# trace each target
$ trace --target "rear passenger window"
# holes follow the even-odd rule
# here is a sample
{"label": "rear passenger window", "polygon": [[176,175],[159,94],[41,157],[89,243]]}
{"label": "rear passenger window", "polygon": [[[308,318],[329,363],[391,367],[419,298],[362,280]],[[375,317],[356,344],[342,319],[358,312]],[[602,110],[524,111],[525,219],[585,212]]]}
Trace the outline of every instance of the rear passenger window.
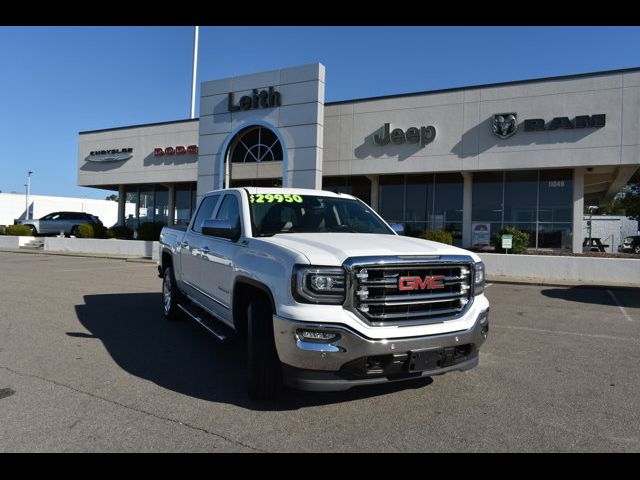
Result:
{"label": "rear passenger window", "polygon": [[193,231],[200,233],[202,233],[202,224],[204,220],[208,220],[213,218],[213,213],[220,197],[220,195],[212,195],[203,199],[201,203],[192,226]]}

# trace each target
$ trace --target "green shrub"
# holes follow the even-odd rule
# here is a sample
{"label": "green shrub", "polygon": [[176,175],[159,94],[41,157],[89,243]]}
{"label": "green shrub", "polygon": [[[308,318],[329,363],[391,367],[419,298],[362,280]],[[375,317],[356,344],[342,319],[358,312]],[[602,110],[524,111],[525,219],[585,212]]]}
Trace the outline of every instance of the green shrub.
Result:
{"label": "green shrub", "polygon": [[31,236],[32,234],[31,230],[28,226],[24,225],[11,225],[6,227],[5,234],[13,236]]}
{"label": "green shrub", "polygon": [[420,235],[420,238],[445,244],[453,245],[453,237],[451,232],[445,231],[433,230],[429,230]]}
{"label": "green shrub", "polygon": [[112,238],[112,234],[111,236],[109,230],[104,225],[100,224],[94,224],[96,223],[92,224],[94,233],[94,238],[105,239]]}
{"label": "green shrub", "polygon": [[82,225],[77,225],[76,230],[76,237],[79,238],[95,238],[94,224],[80,224]]}
{"label": "green shrub", "polygon": [[492,244],[497,252],[506,253],[506,250],[502,249],[502,235],[509,234],[513,236],[512,243],[512,248],[507,251],[515,254],[525,252],[528,247],[529,241],[529,234],[518,229],[515,227],[507,226],[504,227],[495,234],[492,240]]}
{"label": "green shrub", "polygon": [[160,233],[165,224],[164,222],[147,222],[141,224],[137,229],[137,240],[159,241]]}
{"label": "green shrub", "polygon": [[115,226],[108,229],[108,234],[110,238],[125,239],[133,239],[133,231],[131,228],[124,226]]}

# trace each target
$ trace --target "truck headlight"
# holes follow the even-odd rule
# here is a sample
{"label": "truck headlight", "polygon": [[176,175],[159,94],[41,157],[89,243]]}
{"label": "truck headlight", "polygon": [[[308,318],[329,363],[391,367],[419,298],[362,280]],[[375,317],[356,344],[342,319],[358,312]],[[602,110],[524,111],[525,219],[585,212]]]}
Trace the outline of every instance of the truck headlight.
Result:
{"label": "truck headlight", "polygon": [[484,291],[485,283],[485,270],[483,262],[477,262],[474,267],[474,294],[476,295],[480,294]]}
{"label": "truck headlight", "polygon": [[342,304],[345,299],[345,273],[342,268],[309,266],[298,266],[294,267],[292,278],[292,292],[295,299],[300,302],[307,303]]}

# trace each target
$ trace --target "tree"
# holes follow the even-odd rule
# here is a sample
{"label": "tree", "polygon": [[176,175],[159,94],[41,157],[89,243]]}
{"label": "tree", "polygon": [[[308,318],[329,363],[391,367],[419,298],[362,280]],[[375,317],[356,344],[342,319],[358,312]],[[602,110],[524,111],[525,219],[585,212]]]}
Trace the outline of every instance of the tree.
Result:
{"label": "tree", "polygon": [[107,200],[118,201],[118,196],[117,194],[113,194],[108,196],[104,199]]}
{"label": "tree", "polygon": [[630,218],[635,220],[640,221],[640,169],[638,169],[625,186],[619,199],[620,206],[625,209],[625,215]]}

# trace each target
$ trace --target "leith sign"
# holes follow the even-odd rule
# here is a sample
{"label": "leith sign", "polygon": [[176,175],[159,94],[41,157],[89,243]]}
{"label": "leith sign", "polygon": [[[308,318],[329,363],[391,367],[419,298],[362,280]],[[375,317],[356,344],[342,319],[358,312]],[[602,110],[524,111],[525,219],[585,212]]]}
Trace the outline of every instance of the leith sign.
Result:
{"label": "leith sign", "polygon": [[281,96],[279,92],[275,91],[274,87],[270,87],[266,90],[258,91],[257,89],[253,89],[251,96],[241,96],[236,106],[235,102],[234,93],[230,92],[228,95],[228,108],[230,112],[252,110],[262,108],[281,107]]}

